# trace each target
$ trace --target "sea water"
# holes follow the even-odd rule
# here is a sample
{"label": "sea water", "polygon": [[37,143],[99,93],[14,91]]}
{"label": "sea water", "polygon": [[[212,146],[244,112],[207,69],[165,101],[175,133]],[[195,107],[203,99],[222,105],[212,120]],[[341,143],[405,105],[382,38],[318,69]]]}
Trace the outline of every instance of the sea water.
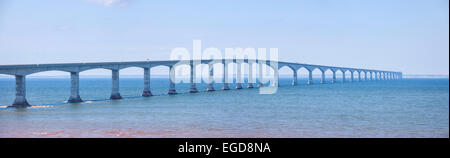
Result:
{"label": "sea water", "polygon": [[222,92],[220,83],[215,84],[215,92],[205,92],[207,84],[196,84],[200,92],[194,94],[188,93],[189,83],[176,84],[177,95],[167,95],[170,81],[166,78],[151,78],[152,97],[140,97],[143,89],[143,78],[120,78],[120,92],[124,99],[120,100],[108,100],[111,93],[111,78],[80,78],[80,96],[86,102],[75,104],[66,103],[70,94],[70,78],[27,78],[27,100],[33,107],[25,109],[5,108],[14,101],[15,83],[14,78],[0,78],[0,137],[445,137],[449,138],[449,79],[412,79],[356,82],[340,82],[322,84],[316,79],[312,85],[306,85],[306,79],[299,79],[297,86],[291,86],[292,78],[280,78],[280,86],[275,94],[267,95],[259,94],[258,88],[236,90],[233,83],[229,85],[232,90]]}

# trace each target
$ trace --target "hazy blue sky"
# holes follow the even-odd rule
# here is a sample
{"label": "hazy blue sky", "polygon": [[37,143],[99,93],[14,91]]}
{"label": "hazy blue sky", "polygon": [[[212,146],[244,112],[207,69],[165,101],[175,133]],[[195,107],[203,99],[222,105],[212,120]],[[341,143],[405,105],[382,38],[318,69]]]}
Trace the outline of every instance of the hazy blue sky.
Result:
{"label": "hazy blue sky", "polygon": [[0,0],[0,64],[58,63],[65,62],[128,61],[137,61],[149,58],[153,60],[168,60],[171,48],[180,47],[192,48],[192,40],[198,39],[203,41],[203,47],[216,47],[222,49],[230,47],[248,47],[279,48],[279,60],[305,63],[402,71],[406,74],[449,74],[449,0],[320,0],[298,1],[230,1],[206,1],[166,0],[157,2],[144,0],[41,0],[37,1],[23,0]]}

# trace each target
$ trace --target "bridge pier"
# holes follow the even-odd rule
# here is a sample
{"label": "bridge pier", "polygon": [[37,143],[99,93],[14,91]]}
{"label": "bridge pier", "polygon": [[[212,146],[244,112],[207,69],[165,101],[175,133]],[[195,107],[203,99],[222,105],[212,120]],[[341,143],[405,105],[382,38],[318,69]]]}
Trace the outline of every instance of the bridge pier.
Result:
{"label": "bridge pier", "polygon": [[345,83],[345,72],[347,71],[342,71],[342,83]]}
{"label": "bridge pier", "polygon": [[336,71],[332,71],[333,75],[332,78],[332,82],[330,83],[335,83],[336,81]]}
{"label": "bridge pier", "polygon": [[79,91],[79,72],[70,72],[71,76],[71,93],[70,97],[68,101],[70,103],[77,103],[82,102],[82,99],[80,98]]}
{"label": "bridge pier", "polygon": [[361,82],[361,71],[359,71],[358,74],[358,82]]}
{"label": "bridge pier", "polygon": [[212,64],[208,64],[209,72],[209,77],[208,81],[209,79],[209,84],[206,90],[206,91],[210,92],[211,91],[215,91],[213,84],[214,86],[214,77],[213,73],[214,75],[213,69],[214,69]]}
{"label": "bridge pier", "polygon": [[175,89],[175,70],[173,66],[170,66],[169,69],[169,89],[168,94],[171,95],[177,94],[176,90]]}
{"label": "bridge pier", "polygon": [[375,82],[377,79],[378,81],[378,73],[374,72],[375,79],[374,77]]}
{"label": "bridge pier", "polygon": [[350,82],[354,82],[354,71],[350,71],[351,75]]}
{"label": "bridge pier", "polygon": [[364,81],[367,81],[367,72],[364,72]]}
{"label": "bridge pier", "polygon": [[253,73],[252,75],[253,71],[253,67],[251,62],[249,62],[248,65],[249,70],[248,71],[248,84],[247,88],[254,88],[253,83]]}
{"label": "bridge pier", "polygon": [[321,84],[325,84],[326,82],[326,81],[325,78],[326,80],[325,75],[325,71],[322,70],[321,73]]}
{"label": "bridge pier", "polygon": [[16,85],[16,90],[15,99],[12,105],[8,106],[10,107],[23,108],[31,106],[27,101],[26,98],[26,79],[25,75],[15,75]]}
{"label": "bridge pier", "polygon": [[275,87],[280,87],[279,80],[279,74],[278,69],[274,69],[274,79],[272,83],[271,82],[271,86],[275,86],[273,87],[277,86]]}
{"label": "bridge pier", "polygon": [[[259,88],[263,86],[262,84],[263,76],[263,69],[262,71],[263,65],[259,59],[258,61],[258,80],[257,87]],[[294,74],[298,73],[296,71],[295,70]]]}
{"label": "bridge pier", "polygon": [[223,80],[223,85],[222,90],[230,90],[229,86],[228,85],[228,62],[224,61],[223,62],[223,67],[224,65],[223,70],[223,77],[222,82]]}
{"label": "bridge pier", "polygon": [[142,95],[144,97],[148,97],[152,96],[152,94],[150,90],[150,68],[144,68],[144,89]]}
{"label": "bridge pier", "polygon": [[292,86],[296,86],[298,81],[298,76],[296,71],[294,69],[293,71],[293,77]]}
{"label": "bridge pier", "polygon": [[307,83],[309,85],[313,84],[312,70],[309,70],[308,68],[308,73],[309,75]]}
{"label": "bridge pier", "polygon": [[195,67],[193,63],[191,60],[190,69],[190,88],[188,92],[191,93],[197,93],[198,91],[196,87],[196,83],[195,82],[196,78],[195,74],[196,76],[196,65]]}
{"label": "bridge pier", "polygon": [[122,98],[119,92],[119,70],[112,70],[112,92],[110,98],[111,99],[122,99]]}
{"label": "bridge pier", "polygon": [[241,69],[241,64],[240,62],[236,62],[237,69],[236,76],[236,85],[235,89],[242,89],[242,87],[241,82],[242,84],[241,78],[242,80],[241,76],[241,72],[242,74]]}

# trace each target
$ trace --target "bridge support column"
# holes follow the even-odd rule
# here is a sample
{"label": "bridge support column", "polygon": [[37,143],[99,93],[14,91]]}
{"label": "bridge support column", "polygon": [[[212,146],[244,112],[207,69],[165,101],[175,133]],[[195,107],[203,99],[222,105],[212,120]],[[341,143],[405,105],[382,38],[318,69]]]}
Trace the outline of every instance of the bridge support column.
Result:
{"label": "bridge support column", "polygon": [[271,82],[271,86],[275,86],[273,87],[277,86],[275,87],[280,87],[279,80],[279,72],[277,68],[273,68],[274,70],[274,79],[272,83]]}
{"label": "bridge support column", "polygon": [[361,82],[361,71],[359,71],[358,74],[358,82]]}
{"label": "bridge support column", "polygon": [[205,90],[209,92],[210,91],[215,91],[213,84],[214,86],[214,71],[213,71],[214,69],[212,64],[208,64],[209,72],[209,79],[208,77],[209,83],[208,88]]}
{"label": "bridge support column", "polygon": [[[257,87],[259,88],[263,86],[262,84],[263,76],[263,64],[259,62],[262,62],[258,60],[258,82]],[[295,72],[293,73],[298,73],[296,72]]]}
{"label": "bridge support column", "polygon": [[326,80],[325,75],[325,71],[320,71],[322,72],[321,77],[321,84],[325,84],[326,82],[325,78]]}
{"label": "bridge support column", "polygon": [[198,91],[196,87],[196,82],[195,84],[196,78],[196,67],[192,62],[194,61],[191,61],[190,68],[190,86],[189,93],[197,93]]}
{"label": "bridge support column", "polygon": [[378,80],[378,73],[376,71],[374,74],[374,80]]}
{"label": "bridge support column", "polygon": [[169,89],[168,94],[171,95],[177,94],[176,90],[175,89],[175,70],[173,66],[170,66],[169,69],[170,73],[169,71]]}
{"label": "bridge support column", "polygon": [[307,84],[309,85],[313,84],[312,70],[308,70],[309,77],[308,78]]}
{"label": "bridge support column", "polygon": [[342,71],[342,83],[345,83],[345,77],[346,79],[345,75],[345,72],[347,71]]}
{"label": "bridge support column", "polygon": [[236,76],[236,87],[234,88],[238,89],[242,89],[242,87],[241,82],[242,84],[241,78],[242,80],[241,76],[241,72],[242,74],[241,69],[241,64],[240,62],[236,62],[237,69]]}
{"label": "bridge support column", "polygon": [[367,81],[367,72],[364,72],[364,81]]}
{"label": "bridge support column", "polygon": [[350,71],[351,75],[350,82],[354,82],[354,71]]}
{"label": "bridge support column", "polygon": [[228,62],[224,61],[223,64],[224,68],[223,66],[223,77],[222,82],[223,80],[223,85],[222,90],[230,90],[229,86],[228,85]]}
{"label": "bridge support column", "polygon": [[253,63],[249,62],[248,63],[248,68],[249,66],[248,75],[248,84],[247,88],[254,88],[253,83]]}
{"label": "bridge support column", "polygon": [[16,90],[15,99],[13,103],[10,107],[23,108],[28,107],[31,105],[27,102],[26,97],[26,80],[25,75],[17,75],[15,76],[16,82]]}
{"label": "bridge support column", "polygon": [[336,81],[336,71],[332,71],[333,75],[332,78],[332,82],[330,83],[335,83]]}
{"label": "bridge support column", "polygon": [[298,76],[296,71],[294,69],[293,71],[293,77],[292,86],[296,86],[297,85],[298,77],[296,76]]}
{"label": "bridge support column", "polygon": [[112,70],[112,91],[110,99],[122,99],[122,98],[119,92],[119,70]]}
{"label": "bridge support column", "polygon": [[150,90],[150,68],[144,68],[144,89],[142,95],[144,97],[148,97],[152,96],[152,94]]}
{"label": "bridge support column", "polygon": [[373,80],[373,74],[375,74],[371,72],[369,73],[370,75],[370,80]]}
{"label": "bridge support column", "polygon": [[71,76],[71,93],[70,97],[68,101],[70,103],[77,103],[82,102],[82,99],[80,98],[79,91],[79,72],[70,72]]}

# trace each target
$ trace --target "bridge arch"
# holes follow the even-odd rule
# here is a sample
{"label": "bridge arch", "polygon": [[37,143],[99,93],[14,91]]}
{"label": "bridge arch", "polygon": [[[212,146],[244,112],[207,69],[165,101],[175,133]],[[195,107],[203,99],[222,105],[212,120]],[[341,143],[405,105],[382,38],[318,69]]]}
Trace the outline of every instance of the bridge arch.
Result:
{"label": "bridge arch", "polygon": [[[144,85],[144,71],[145,71],[143,67],[135,66],[126,66],[128,67],[124,67],[119,70],[120,74],[119,79],[120,77],[121,82],[119,82],[120,92],[121,96],[139,96],[142,94],[142,90],[145,86],[135,86],[138,85]],[[121,81],[126,81],[125,80],[129,82],[123,82]]]}
{"label": "bridge arch", "polygon": [[299,82],[300,83],[306,83],[309,81],[307,81],[309,76],[309,72],[307,68],[303,66],[302,66],[298,68],[296,72],[298,76]]}
{"label": "bridge arch", "polygon": [[343,82],[344,80],[343,76],[344,76],[346,70],[344,69],[339,69],[341,68],[337,69],[335,73],[336,75],[336,82]]}
{"label": "bridge arch", "polygon": [[[206,85],[200,85],[201,89],[206,89],[208,91],[213,91],[220,88],[216,83],[222,83],[223,79],[224,64],[220,62],[214,62],[210,63],[206,63],[198,64],[196,66],[195,76],[195,81],[193,82],[203,83],[207,83],[207,87],[205,88],[203,87]],[[212,66],[212,69],[209,67]],[[210,77],[211,75],[212,73],[212,77]],[[191,77],[190,74],[189,77]]]}
{"label": "bridge arch", "polygon": [[[47,70],[43,71],[37,71],[30,74],[26,76],[25,85],[24,89],[27,93],[27,102],[31,104],[38,105],[42,105],[46,103],[56,103],[60,102],[61,103],[67,100],[70,94],[70,80],[67,80],[67,78],[70,78],[70,73],[66,71],[58,70]],[[48,91],[56,92],[54,93],[45,93]],[[11,93],[11,96],[14,96],[14,93]],[[15,91],[10,91],[13,92]],[[13,98],[15,97],[10,97]]]}
{"label": "bridge arch", "polygon": [[279,83],[285,83],[281,81],[283,81],[288,80],[292,82],[290,84],[295,86],[296,84],[297,86],[298,78],[298,77],[296,73],[296,70],[292,67],[288,65],[283,65],[278,69],[280,77],[281,76],[282,76]]}
{"label": "bridge arch", "polygon": [[311,80],[312,79],[309,84],[317,83],[321,83],[322,81],[321,82],[322,70],[321,71],[320,67],[313,67],[311,68],[312,72],[312,74],[311,78],[312,76]]}
{"label": "bridge arch", "polygon": [[[79,79],[79,81],[78,85],[73,85],[78,87],[78,94],[72,94],[75,96],[83,96],[79,98],[78,99],[84,98],[82,99],[86,100],[99,99],[107,98],[108,96],[111,92],[112,86],[112,82],[111,78],[112,76],[112,72],[110,69],[102,68],[90,68],[92,69],[87,69],[80,71],[77,75]],[[71,101],[74,102],[80,102],[78,101]],[[93,90],[96,93],[92,93]],[[88,94],[90,95],[85,95]]]}
{"label": "bridge arch", "polygon": [[330,79],[332,79],[333,73],[333,71],[331,69],[327,68],[323,69],[322,70],[321,68],[322,72],[324,72],[324,81],[321,81],[322,85],[324,83],[327,83],[331,81]]}
{"label": "bridge arch", "polygon": [[155,65],[157,66],[152,66],[150,69],[150,85],[152,93],[153,94],[166,94],[167,92],[166,90],[170,88],[170,79],[167,78],[169,78],[170,68],[168,65]]}
{"label": "bridge arch", "polygon": [[[259,72],[262,72],[262,75],[258,74],[258,82],[261,82],[262,85],[272,84],[271,81],[274,82],[275,79],[274,76],[276,72],[279,73],[279,69],[274,67],[275,66],[271,65],[265,63],[261,65],[262,70],[257,69],[259,74]],[[262,79],[259,78],[261,75]]]}
{"label": "bridge arch", "polygon": [[28,74],[27,73],[27,77],[37,77],[41,76],[54,77],[61,76],[59,77],[65,76],[69,76],[70,71],[67,71],[55,69],[51,69],[49,70],[45,70],[32,72]]}

